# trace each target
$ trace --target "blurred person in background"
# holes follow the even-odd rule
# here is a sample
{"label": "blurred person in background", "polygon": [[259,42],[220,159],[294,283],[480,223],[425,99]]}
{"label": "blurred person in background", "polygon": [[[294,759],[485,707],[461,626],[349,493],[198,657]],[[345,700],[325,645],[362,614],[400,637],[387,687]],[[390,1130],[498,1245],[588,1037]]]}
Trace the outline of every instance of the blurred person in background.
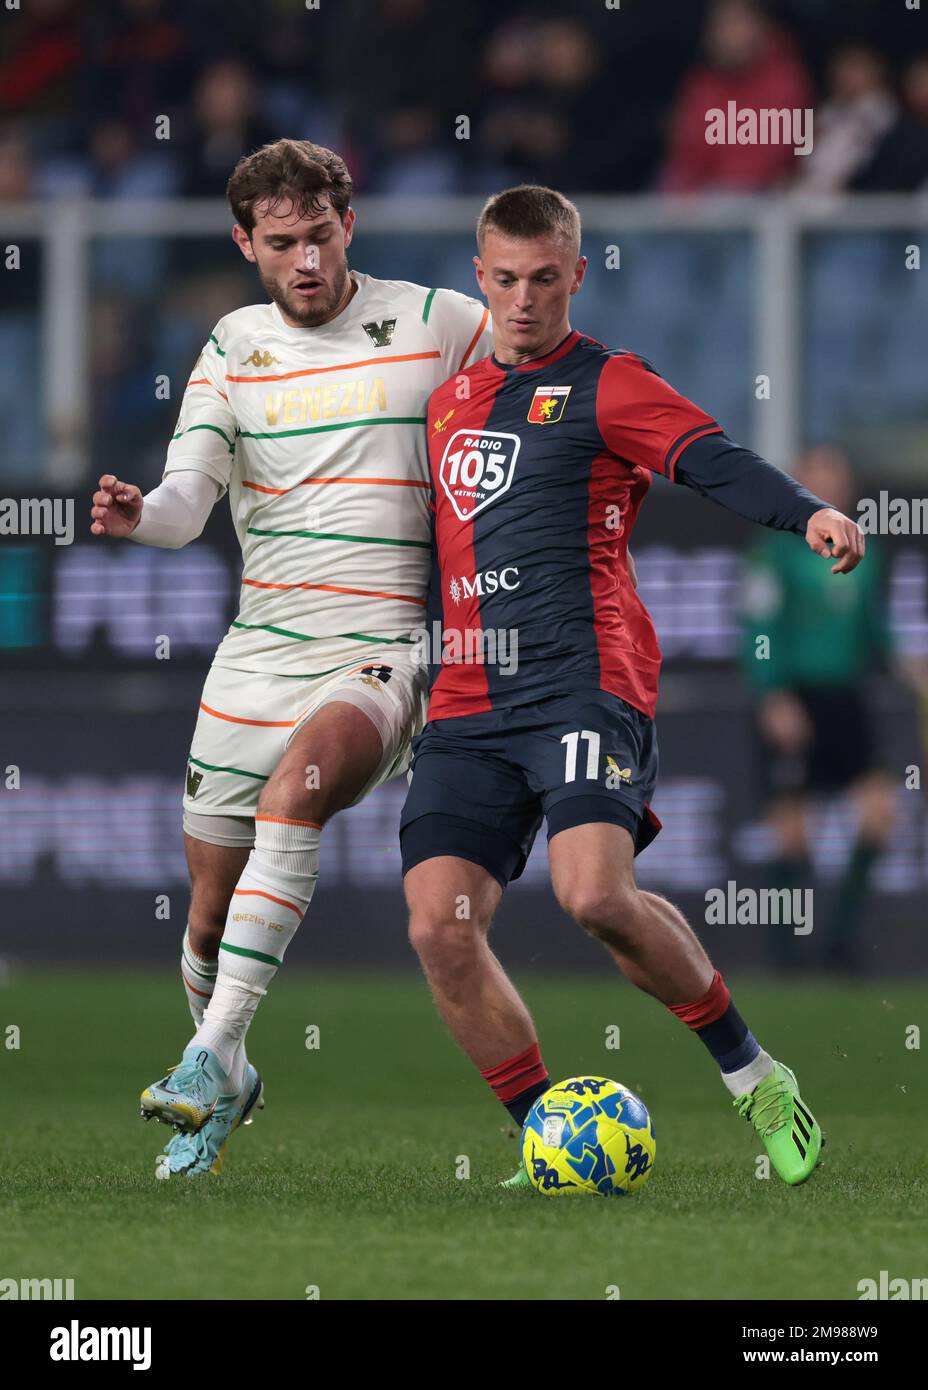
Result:
{"label": "blurred person in background", "polygon": [[[89,5],[83,10],[81,32],[83,53],[79,108],[92,127],[102,122],[123,121],[142,138],[146,149],[164,152],[164,142],[154,140],[154,113],[172,113],[187,104],[196,70],[199,34],[192,29],[197,17],[190,7],[173,0],[111,0],[107,5]],[[216,36],[213,28],[209,37],[214,45]]]}
{"label": "blurred person in background", "polygon": [[229,176],[228,172],[241,155],[273,141],[275,134],[265,124],[260,114],[254,74],[246,64],[236,58],[224,58],[210,64],[201,72],[194,92],[191,122],[183,151],[183,194],[191,198],[224,197]]}
{"label": "blurred person in background", "polygon": [[261,8],[260,22],[255,25],[255,12],[245,8],[238,14],[237,52],[244,54],[260,82],[262,117],[276,130],[284,129],[296,136],[311,136],[317,143],[342,149],[350,168],[355,164],[355,153],[345,135],[341,100],[333,81],[333,49],[341,5],[308,13],[305,7],[288,0],[272,0]]}
{"label": "blurred person in background", "polygon": [[886,62],[877,50],[861,45],[851,45],[838,49],[829,62],[827,80],[828,98],[815,112],[814,145],[811,155],[804,160],[798,183],[805,191],[830,192],[845,188],[854,176],[868,164],[882,138],[893,125],[899,112],[899,106],[892,89]]}
{"label": "blurred person in background", "polygon": [[[258,83],[252,67],[237,58],[225,56],[202,68],[193,92],[192,109],[182,117],[180,138],[181,192],[185,198],[225,198],[229,170],[241,156],[273,142],[276,136],[260,114]],[[209,275],[215,270],[215,246],[211,238],[179,236],[172,238],[169,250],[172,276]]]}
{"label": "blurred person in background", "polygon": [[[866,705],[867,678],[890,661],[891,648],[879,546],[868,537],[866,565],[860,566],[840,585],[831,584],[813,552],[782,544],[782,537],[770,534],[753,549],[746,565],[744,671],[758,698],[756,715],[766,784],[768,821],[777,849],[770,867],[772,887],[791,890],[810,887],[815,876],[810,857],[814,797],[848,795],[856,833],[824,928],[823,963],[833,969],[853,971],[859,968],[859,934],[875,861],[888,842],[894,823],[893,786],[881,765],[873,734],[875,718]],[[807,449],[795,474],[802,484],[850,515],[856,511],[854,481],[847,457],[833,446]],[[779,964],[785,969],[798,963],[798,936],[777,930],[773,941]],[[769,658],[759,658],[758,638],[769,638]]]}
{"label": "blurred person in background", "polygon": [[901,84],[904,106],[897,119],[874,152],[872,159],[851,185],[855,190],[872,192],[891,191],[907,192],[921,190],[928,186],[928,53],[923,53],[913,60],[904,71]]}
{"label": "blurred person in background", "polygon": [[408,196],[432,197],[452,194],[458,191],[457,166],[451,142],[441,130],[434,111],[423,105],[407,104],[384,114],[380,123],[385,143],[373,161],[369,192],[395,197]]}
{"label": "blurred person in background", "polygon": [[56,152],[64,148],[72,148],[80,128],[74,120],[81,65],[80,7],[72,0],[31,0],[16,17],[6,14],[0,62],[0,117],[14,115],[29,118],[30,141],[36,150]]}
{"label": "blurred person in background", "polygon": [[163,424],[163,416],[152,388],[153,372],[157,367],[153,347],[153,324],[146,302],[139,303],[114,287],[96,294],[91,309],[89,344],[90,427],[94,443],[95,460],[103,464],[122,462],[130,456],[135,462],[144,451],[140,441]]}
{"label": "blurred person in background", "polygon": [[590,28],[573,17],[543,18],[523,14],[500,25],[490,35],[482,61],[483,88],[479,105],[484,114],[478,129],[477,150],[497,177],[528,178],[570,189],[613,189],[622,185],[626,141],[616,139],[616,91],[604,72],[603,58]]}
{"label": "blurred person in background", "polygon": [[667,160],[658,182],[663,191],[676,193],[710,190],[732,192],[759,192],[796,177],[799,162],[791,144],[708,144],[706,112],[717,108],[725,112],[730,101],[740,110],[806,109],[812,106],[812,83],[794,39],[768,17],[756,0],[712,0],[704,40],[706,58],[685,80],[671,112]]}
{"label": "blurred person in background", "polygon": [[[39,414],[39,393],[33,388],[39,369],[39,246],[37,242],[23,239],[19,249],[19,266],[4,269],[2,308],[0,312],[0,417],[3,421],[4,437],[3,471],[7,480],[40,478],[44,469]],[[0,204],[14,203],[34,197],[35,189],[29,148],[25,135],[19,128],[0,129]]]}
{"label": "blurred person in background", "polygon": [[[418,192],[424,173],[431,165],[445,189],[466,153],[467,141],[455,139],[456,116],[475,112],[473,78],[485,4],[451,5],[444,0],[340,0],[334,10],[326,68],[327,89],[340,117],[342,147],[347,140],[350,167],[357,189],[391,193]],[[416,73],[416,81],[410,85],[409,72]]]}
{"label": "blurred person in background", "polygon": [[[101,199],[119,200],[171,198],[177,195],[180,182],[180,171],[171,146],[161,150],[139,136],[126,120],[112,118],[101,121],[92,129],[89,146],[92,164],[88,195]],[[91,245],[94,293],[110,293],[138,301],[158,294],[170,262],[171,250],[162,237],[133,237],[97,238]]]}
{"label": "blurred person in background", "polygon": [[88,192],[99,198],[125,199],[140,198],[168,198],[176,195],[179,183],[178,171],[170,145],[166,150],[155,148],[139,138],[128,122],[120,119],[108,119],[100,122],[92,129],[89,146],[92,164],[92,183]]}

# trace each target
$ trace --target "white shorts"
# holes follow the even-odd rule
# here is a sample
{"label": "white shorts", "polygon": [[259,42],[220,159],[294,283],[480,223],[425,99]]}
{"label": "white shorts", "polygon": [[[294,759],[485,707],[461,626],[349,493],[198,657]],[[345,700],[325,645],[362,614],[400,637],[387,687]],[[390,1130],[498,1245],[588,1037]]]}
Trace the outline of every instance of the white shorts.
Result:
{"label": "white shorts", "polygon": [[[328,701],[352,703],[368,715],[381,735],[383,755],[377,770],[357,798],[358,802],[378,785],[405,771],[409,764],[411,739],[424,727],[427,704],[427,670],[396,649],[375,648],[361,665],[313,679],[280,676],[213,665],[206,679],[188,761],[186,791],[183,802],[185,829],[196,837],[214,840],[205,817],[254,817],[261,791],[297,730]],[[206,833],[198,836],[196,822],[200,816]]]}

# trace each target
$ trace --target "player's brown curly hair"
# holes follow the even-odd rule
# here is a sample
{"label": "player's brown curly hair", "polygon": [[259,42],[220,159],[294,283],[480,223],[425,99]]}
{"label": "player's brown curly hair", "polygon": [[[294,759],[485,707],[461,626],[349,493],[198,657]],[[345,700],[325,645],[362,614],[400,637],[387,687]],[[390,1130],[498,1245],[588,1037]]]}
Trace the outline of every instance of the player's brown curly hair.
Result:
{"label": "player's brown curly hair", "polygon": [[311,141],[282,138],[242,157],[236,165],[227,185],[227,196],[237,222],[251,235],[256,221],[255,208],[266,202],[270,211],[285,202],[293,204],[294,211],[300,216],[319,216],[326,208],[326,196],[340,218],[344,218],[351,199],[352,180],[344,160],[336,153]]}

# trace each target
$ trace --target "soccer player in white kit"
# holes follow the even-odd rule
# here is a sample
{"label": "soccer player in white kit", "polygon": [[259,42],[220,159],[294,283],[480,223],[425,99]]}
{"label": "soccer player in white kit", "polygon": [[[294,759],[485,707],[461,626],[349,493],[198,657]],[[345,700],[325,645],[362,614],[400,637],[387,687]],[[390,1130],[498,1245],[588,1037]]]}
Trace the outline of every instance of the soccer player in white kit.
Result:
{"label": "soccer player in white kit", "polygon": [[105,474],[93,499],[91,532],[175,549],[198,537],[216,500],[227,492],[244,562],[239,612],[217,651],[205,683],[187,768],[183,833],[192,889],[181,971],[196,1030],[177,1068],[141,1093],[142,1114],[173,1125],[176,1133],[157,1160],[158,1177],[220,1172],[226,1138],[262,1100],[262,1081],[244,1052],[247,1027],[309,905],[318,875],[320,832],[328,819],[407,767],[411,737],[423,726],[427,679],[416,637],[423,627],[430,567],[429,486],[424,427],[427,397],[443,380],[493,350],[486,309],[458,292],[380,280],[347,269],[354,222],[349,171],[339,156],[308,141],[282,139],[238,161],[228,186],[236,244],[258,272],[272,303],[243,307],[220,320],[190,375],[161,485],[143,498],[138,488]]}

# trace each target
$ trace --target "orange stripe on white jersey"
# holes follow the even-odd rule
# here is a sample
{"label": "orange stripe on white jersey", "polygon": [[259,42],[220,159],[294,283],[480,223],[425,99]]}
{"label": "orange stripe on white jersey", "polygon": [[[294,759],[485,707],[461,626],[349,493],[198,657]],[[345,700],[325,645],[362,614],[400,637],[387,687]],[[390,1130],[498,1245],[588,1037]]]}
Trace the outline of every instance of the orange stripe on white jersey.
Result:
{"label": "orange stripe on white jersey", "polygon": [[[381,486],[413,487],[427,490],[431,484],[425,481],[406,479],[394,479],[374,477],[336,477],[310,478],[302,480],[295,486],[335,485],[339,484]],[[293,488],[275,488],[244,479],[241,486],[266,494],[275,495],[285,495],[293,490]]]}
{"label": "orange stripe on white jersey", "polygon": [[463,356],[459,365],[459,370],[463,369],[469,357],[480,338],[486,326],[489,316],[489,310],[485,309],[479,325],[470,342]]}
{"label": "orange stripe on white jersey", "polygon": [[237,724],[268,728],[283,727],[289,728],[294,726],[295,721],[265,721],[233,716],[213,709],[201,701],[198,707],[213,717]]}
{"label": "orange stripe on white jersey", "polygon": [[209,387],[219,395],[223,400],[228,401],[228,396],[206,378],[188,380],[187,387],[205,385]]}
{"label": "orange stripe on white jersey", "polygon": [[[363,367],[414,362],[440,358],[441,354],[436,350],[424,352],[384,356],[325,366],[301,369],[285,373],[254,376],[225,375],[225,381],[241,383],[282,381],[319,374],[358,369]],[[472,342],[476,342],[478,334]]]}
{"label": "orange stripe on white jersey", "polygon": [[292,590],[297,589],[328,592],[384,599],[403,601],[423,607],[427,607],[427,601],[413,596],[383,591],[376,591],[354,587],[319,584],[305,582],[288,584],[280,582],[261,581],[244,578],[241,583],[257,588],[283,590]]}

